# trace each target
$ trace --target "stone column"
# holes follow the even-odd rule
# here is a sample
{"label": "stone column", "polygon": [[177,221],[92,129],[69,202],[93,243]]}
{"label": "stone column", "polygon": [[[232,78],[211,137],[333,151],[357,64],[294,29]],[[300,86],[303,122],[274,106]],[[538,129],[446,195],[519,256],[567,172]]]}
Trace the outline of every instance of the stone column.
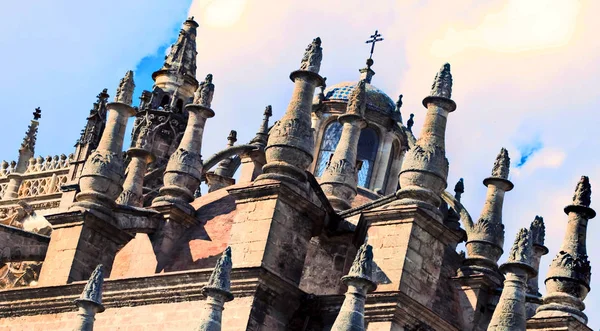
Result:
{"label": "stone column", "polygon": [[348,275],[342,277],[342,282],[348,286],[344,301],[337,317],[331,329],[333,331],[360,331],[365,330],[364,312],[366,296],[367,292],[371,292],[375,290],[377,286],[372,279],[372,268],[373,258],[372,247],[365,243],[359,249]]}
{"label": "stone column", "polygon": [[139,207],[143,207],[143,190],[144,178],[147,171],[147,166],[154,161],[155,157],[150,151],[151,146],[148,143],[148,135],[151,123],[148,119],[145,125],[141,128],[136,141],[132,142],[132,146],[127,153],[130,158],[131,159],[127,169],[127,175],[123,184],[123,191],[117,200],[117,203],[130,206]]}
{"label": "stone column", "polygon": [[75,331],[92,331],[94,326],[95,316],[98,313],[102,313],[105,309],[102,303],[102,289],[104,277],[104,270],[102,265],[98,265],[92,274],[81,295],[80,298],[75,300],[75,303],[79,309],[78,311],[76,325],[73,329]]}
{"label": "stone column", "polygon": [[468,239],[466,244],[467,258],[464,262],[464,266],[460,269],[459,274],[467,275],[481,273],[487,274],[494,278],[496,282],[501,282],[501,277],[497,270],[497,262],[503,253],[504,237],[504,226],[502,222],[502,212],[504,196],[505,192],[512,190],[513,184],[508,179],[510,160],[507,150],[502,148],[496,159],[492,172],[492,176],[485,179],[483,183],[487,186],[487,194],[485,203],[479,220],[471,227],[466,227]]}
{"label": "stone column", "polygon": [[270,179],[288,182],[304,191],[308,188],[306,184],[307,179],[305,171],[313,160],[314,138],[311,126],[312,99],[316,87],[323,84],[323,78],[318,74],[322,57],[321,38],[316,38],[308,47],[302,60],[300,69],[291,73],[290,77],[295,84],[292,98],[284,115],[271,130],[265,152],[267,164],[263,167],[263,173],[256,180],[264,180]]}
{"label": "stone column", "polygon": [[232,266],[231,255],[231,250],[228,246],[218,261],[216,266],[211,275],[208,284],[203,288],[202,293],[207,297],[205,305],[200,314],[200,325],[196,331],[221,331],[222,313],[224,309],[224,303],[233,300],[233,296],[230,291],[230,274]]}
{"label": "stone column", "polygon": [[505,275],[504,287],[498,303],[493,314],[492,318],[487,330],[490,331],[526,331],[526,303],[527,279],[536,275],[537,273],[531,265],[532,245],[530,234],[527,229],[522,228],[517,235],[515,242],[509,254],[508,261],[499,268]]}
{"label": "stone column", "polygon": [[591,269],[586,249],[587,224],[589,219],[595,218],[596,212],[589,207],[591,202],[591,188],[588,177],[582,176],[577,186],[572,203],[563,209],[568,216],[567,230],[559,252],[552,262],[545,282],[546,286],[546,294],[543,298],[543,304],[537,309],[537,313],[531,320],[531,329],[539,329],[536,325],[542,325],[545,319],[556,318],[561,318],[561,324],[567,324],[569,319],[576,319],[580,324],[587,325],[587,317],[583,312],[585,306],[583,301],[590,290]]}
{"label": "stone column", "polygon": [[22,174],[24,174],[27,169],[29,160],[34,156],[35,145],[37,137],[39,122],[39,118],[41,118],[41,110],[38,106],[33,114],[35,119],[32,119],[22,143],[19,149],[19,155],[16,166],[13,169],[11,173],[6,176],[9,180],[3,196],[1,197],[3,200],[14,199],[18,198],[19,189],[22,182]]}
{"label": "stone column", "polygon": [[200,85],[195,93],[193,103],[186,106],[189,116],[187,125],[178,148],[171,156],[167,164],[163,179],[164,185],[159,191],[159,195],[152,201],[152,208],[159,211],[166,221],[161,223],[160,227],[152,236],[153,245],[157,256],[157,271],[161,270],[167,262],[174,244],[189,227],[197,224],[197,220],[194,216],[195,210],[190,204],[194,199],[194,194],[200,183],[203,169],[201,155],[202,138],[206,120],[214,116],[214,112],[210,107],[214,92],[214,87],[210,73]]}
{"label": "stone column", "polygon": [[358,142],[362,128],[366,127],[366,122],[363,118],[366,106],[366,81],[361,79],[349,98],[346,114],[341,115],[338,120],[342,125],[342,132],[337,146],[321,178],[321,186],[330,201],[333,208],[337,210],[344,210],[349,209],[357,193],[357,172],[356,167]]}
{"label": "stone column", "polygon": [[443,222],[438,208],[441,202],[441,193],[447,187],[448,161],[445,155],[445,133],[448,114],[456,109],[456,103],[450,99],[452,87],[452,76],[450,70],[450,66],[447,62],[436,75],[430,95],[423,100],[423,104],[427,109],[427,113],[421,134],[414,147],[407,152],[399,175],[400,189],[397,193],[398,200],[392,204],[418,204],[431,210],[438,215],[439,222]]}
{"label": "stone column", "polygon": [[79,179],[80,192],[76,196],[76,202],[69,210],[96,210],[110,217],[115,206],[115,201],[123,190],[122,183],[124,174],[122,152],[125,131],[128,119],[136,113],[131,106],[133,91],[135,86],[132,71],[128,71],[126,75],[121,81],[114,102],[107,104],[108,113],[106,126],[96,150],[90,155],[85,164]]}
{"label": "stone column", "polygon": [[[542,217],[536,216],[530,227],[530,233],[532,238],[533,250],[531,262],[531,266],[539,273],[539,268],[542,256],[548,254],[549,250],[544,244],[545,236],[545,225]],[[527,318],[534,316],[537,309],[542,302],[542,296],[539,290],[539,282],[538,278],[539,274],[537,274],[533,277],[529,278],[528,283],[528,292],[529,299],[527,303]]]}
{"label": "stone column", "polygon": [[186,106],[189,116],[187,125],[181,141],[178,148],[171,156],[167,165],[163,180],[164,185],[159,191],[158,197],[153,200],[152,206],[176,205],[190,215],[193,213],[193,207],[189,204],[194,198],[194,193],[200,183],[202,175],[202,169],[201,150],[204,127],[207,119],[214,116],[214,112],[210,107],[214,91],[214,86],[212,83],[212,76],[210,73],[206,78],[204,82],[200,84],[194,98],[194,103]]}

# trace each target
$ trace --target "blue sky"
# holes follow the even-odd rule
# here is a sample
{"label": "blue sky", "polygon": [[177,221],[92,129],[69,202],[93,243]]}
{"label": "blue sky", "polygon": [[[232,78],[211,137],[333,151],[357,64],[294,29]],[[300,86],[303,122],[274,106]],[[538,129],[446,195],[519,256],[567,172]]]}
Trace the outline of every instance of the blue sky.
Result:
{"label": "blue sky", "polygon": [[[414,131],[418,137],[425,111],[421,104],[441,63],[451,62],[454,81],[453,97],[459,108],[448,117],[447,154],[450,161],[449,188],[463,176],[466,188],[462,198],[472,217],[478,218],[486,193],[481,181],[488,176],[500,147],[507,147],[512,159],[511,179],[516,186],[505,199],[506,252],[519,228],[528,226],[536,214],[544,217],[547,227],[547,244],[551,253],[542,259],[541,279],[545,278],[548,264],[557,252],[568,219],[561,210],[569,203],[579,175],[590,175],[593,191],[600,192],[600,140],[596,136],[600,119],[600,41],[596,33],[600,28],[596,15],[600,10],[600,1],[544,0],[369,1],[352,0],[296,1],[197,0],[193,1],[141,0],[91,2],[70,0],[35,0],[3,3],[0,22],[4,79],[0,80],[3,143],[0,147],[0,158],[14,160],[35,106],[43,109],[36,155],[70,153],[97,93],[106,86],[111,96],[126,70],[135,69],[136,95],[152,86],[150,74],[161,66],[166,47],[175,39],[181,23],[191,12],[198,21],[198,78],[212,72],[216,86],[213,108],[217,115],[207,121],[203,150],[205,157],[224,147],[229,130],[237,129],[239,144],[251,139],[259,126],[265,105],[272,104],[275,120],[285,112],[293,86],[287,75],[297,68],[305,46],[317,35],[323,40],[324,57],[321,72],[329,84],[356,79],[370,49],[364,42],[377,28],[386,40],[376,46],[373,83],[394,98],[404,93],[403,118],[415,113]],[[585,300],[591,328],[600,329],[600,319],[591,312],[600,311],[600,280],[593,270],[591,295]],[[592,269],[600,268],[600,242],[592,240],[600,231],[599,220],[589,221],[588,244]],[[592,206],[597,208],[600,194],[592,193]]]}

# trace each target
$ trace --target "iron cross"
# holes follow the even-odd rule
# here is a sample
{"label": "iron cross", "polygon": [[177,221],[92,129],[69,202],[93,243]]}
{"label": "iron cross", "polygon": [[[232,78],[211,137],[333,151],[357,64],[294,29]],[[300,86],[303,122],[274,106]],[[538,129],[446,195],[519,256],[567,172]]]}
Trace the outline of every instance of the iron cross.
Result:
{"label": "iron cross", "polygon": [[376,30],[374,34],[369,37],[372,38],[366,41],[367,44],[370,43],[372,44],[371,48],[370,55],[369,59],[372,59],[372,55],[374,50],[375,44],[376,42],[383,41],[384,39],[379,37],[381,37],[381,34],[378,33],[378,30]]}

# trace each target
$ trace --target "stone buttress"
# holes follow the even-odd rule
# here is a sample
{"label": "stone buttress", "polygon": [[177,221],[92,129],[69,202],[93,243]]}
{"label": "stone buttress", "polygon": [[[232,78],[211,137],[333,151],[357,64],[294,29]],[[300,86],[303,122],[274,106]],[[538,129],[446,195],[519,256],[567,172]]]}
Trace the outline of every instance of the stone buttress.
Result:
{"label": "stone buttress", "polygon": [[313,159],[312,153],[314,141],[310,120],[311,104],[315,88],[323,82],[318,73],[322,57],[321,39],[316,38],[307,48],[299,70],[292,72],[291,78],[295,86],[291,100],[284,116],[270,131],[266,148],[266,164],[263,168],[263,172],[253,183],[228,189],[229,194],[235,198],[237,210],[231,230],[230,245],[234,262],[233,270],[260,270],[259,283],[252,296],[249,310],[243,318],[245,324],[237,326],[241,329],[286,330],[291,317],[301,304],[302,292],[298,288],[310,239],[320,231],[325,212],[311,199],[305,171]]}
{"label": "stone buttress", "polygon": [[115,101],[106,105],[108,112],[106,125],[97,148],[87,159],[79,178],[79,192],[76,196],[76,201],[66,212],[45,216],[52,225],[53,231],[46,258],[41,269],[39,284],[44,285],[57,285],[87,279],[98,264],[104,264],[109,275],[116,254],[133,236],[122,230],[115,217],[116,200],[123,190],[122,183],[124,178],[123,159],[123,141],[128,118],[135,114],[131,106],[134,84],[132,71],[128,71],[120,83],[116,94]]}

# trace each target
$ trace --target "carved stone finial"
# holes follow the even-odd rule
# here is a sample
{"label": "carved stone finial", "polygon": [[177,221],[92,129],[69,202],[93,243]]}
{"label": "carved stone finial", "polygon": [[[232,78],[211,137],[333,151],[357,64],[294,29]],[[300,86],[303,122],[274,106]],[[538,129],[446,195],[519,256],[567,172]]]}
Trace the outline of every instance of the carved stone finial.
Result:
{"label": "carved stone finial", "polygon": [[530,232],[532,239],[532,243],[536,245],[543,246],[544,246],[545,236],[545,226],[544,222],[543,217],[539,216],[536,215],[534,221],[531,223],[530,228]]}
{"label": "carved stone finial", "polygon": [[492,172],[492,177],[498,177],[504,179],[508,179],[510,164],[510,159],[508,153],[508,151],[503,147],[498,155],[497,155]]}
{"label": "carved stone finial", "polygon": [[318,36],[317,38],[313,39],[312,43],[308,45],[306,49],[303,57],[301,63],[300,70],[305,70],[317,73],[319,72],[322,58],[322,53],[321,40]]}
{"label": "carved stone finial", "polygon": [[94,303],[101,306],[102,304],[102,288],[104,280],[104,268],[102,264],[99,264],[92,273],[79,299],[75,301],[86,301]]}
{"label": "carved stone finial", "polygon": [[408,121],[407,122],[407,128],[412,134],[412,128],[414,124],[414,114],[411,113]]}
{"label": "carved stone finial", "polygon": [[231,252],[231,248],[227,247],[218,261],[208,281],[208,284],[204,287],[205,291],[215,290],[224,293],[228,297],[232,297],[230,291],[230,275],[232,267]]}
{"label": "carved stone finial", "polygon": [[233,130],[231,130],[227,138],[228,142],[228,146],[233,146],[234,144],[237,140],[237,131]]}
{"label": "carved stone finial", "polygon": [[213,97],[214,91],[214,85],[212,82],[213,77],[212,74],[208,74],[203,82],[199,84],[198,88],[194,94],[194,98],[193,103],[210,109]]}
{"label": "carved stone finial", "polygon": [[139,110],[144,110],[150,107],[151,103],[152,96],[152,92],[145,90],[143,90],[141,95],[139,99],[140,99]]}
{"label": "carved stone finial", "polygon": [[362,117],[364,114],[366,107],[367,98],[366,89],[366,80],[360,80],[357,85],[352,91],[348,99],[348,103],[346,113],[349,114],[353,114],[358,115]]}
{"label": "carved stone finial", "polygon": [[33,113],[33,116],[34,120],[39,120],[41,117],[41,111],[40,107],[37,107]]}
{"label": "carved stone finial", "polygon": [[517,234],[515,241],[510,251],[507,263],[519,263],[530,264],[531,260],[532,250],[532,245],[530,233],[526,228],[521,228]]}
{"label": "carved stone finial", "polygon": [[371,281],[372,275],[372,269],[373,257],[372,246],[366,243],[364,243],[359,249],[354,260],[350,270],[346,277],[352,277],[365,279]]}
{"label": "carved stone finial", "polygon": [[[460,197],[461,194],[464,193],[464,179],[462,178],[460,178],[458,182],[456,184],[454,188],[454,192]],[[459,200],[460,202],[460,198],[458,198]]]}
{"label": "carved stone finial", "polygon": [[272,107],[271,105],[267,105],[264,112],[264,117],[268,119],[269,118],[273,115],[272,112]]}
{"label": "carved stone finial", "polygon": [[400,94],[396,103],[396,111],[400,111],[401,108],[403,104],[402,97],[403,99],[403,95],[401,94]]}
{"label": "carved stone finial", "polygon": [[132,98],[135,86],[133,75],[134,77],[133,71],[129,70],[126,74],[121,80],[117,90],[115,98],[115,102],[119,102],[130,106],[132,102]]}
{"label": "carved stone finial", "polygon": [[430,96],[449,98],[451,98],[453,79],[452,81],[452,76],[450,70],[450,63],[445,63],[440,69],[436,75],[434,81],[432,85]]}
{"label": "carved stone finial", "polygon": [[[37,119],[41,116],[41,111],[38,106],[34,113],[34,119],[28,127],[28,129],[19,150],[22,152],[28,151],[33,157],[36,142],[37,138],[38,127],[38,123]],[[39,117],[35,118],[37,113]]]}
{"label": "carved stone finial", "polygon": [[578,205],[582,206],[589,207],[591,203],[591,187],[588,176],[582,176],[577,184],[575,192],[573,196],[573,205]]}

